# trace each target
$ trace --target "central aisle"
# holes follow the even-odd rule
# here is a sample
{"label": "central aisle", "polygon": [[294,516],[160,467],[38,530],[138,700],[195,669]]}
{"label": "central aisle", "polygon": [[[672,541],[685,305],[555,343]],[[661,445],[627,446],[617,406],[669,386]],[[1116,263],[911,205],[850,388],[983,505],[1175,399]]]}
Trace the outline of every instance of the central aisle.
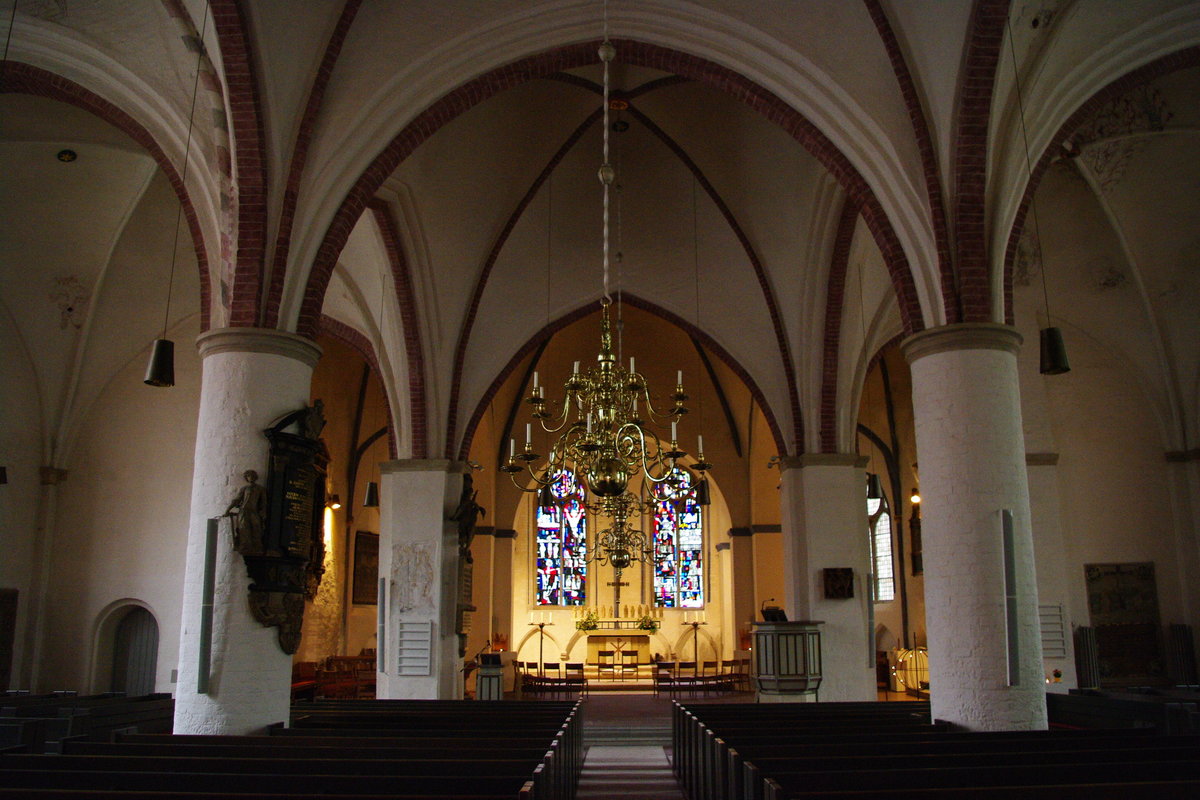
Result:
{"label": "central aisle", "polygon": [[623,746],[619,745],[594,745],[588,747],[576,797],[580,800],[684,800],[686,796],[680,791],[662,746],[648,745]]}

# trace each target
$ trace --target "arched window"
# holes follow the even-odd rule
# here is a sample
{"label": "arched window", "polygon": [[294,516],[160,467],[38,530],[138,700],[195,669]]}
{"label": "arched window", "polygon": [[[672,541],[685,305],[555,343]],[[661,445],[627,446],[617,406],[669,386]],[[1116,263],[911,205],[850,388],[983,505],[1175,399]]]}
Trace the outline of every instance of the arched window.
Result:
{"label": "arched window", "polygon": [[704,605],[702,553],[703,548],[702,507],[697,501],[692,475],[687,471],[676,467],[672,479],[654,486],[654,587],[655,605],[661,607],[699,608]]}
{"label": "arched window", "polygon": [[557,474],[549,487],[555,502],[551,505],[537,507],[537,604],[542,605],[584,605],[586,598],[586,509],[583,503],[583,491],[572,473],[563,470]]}
{"label": "arched window", "polygon": [[871,549],[874,572],[874,598],[877,603],[894,600],[894,572],[892,548],[892,531],[891,516],[885,501],[881,499],[867,499],[867,506]]}

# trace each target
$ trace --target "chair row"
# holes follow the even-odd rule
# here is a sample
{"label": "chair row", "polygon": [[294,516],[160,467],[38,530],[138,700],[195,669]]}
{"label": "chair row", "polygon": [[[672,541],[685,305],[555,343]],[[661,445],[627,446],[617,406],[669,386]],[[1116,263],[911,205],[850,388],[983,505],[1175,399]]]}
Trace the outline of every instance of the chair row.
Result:
{"label": "chair row", "polygon": [[753,687],[749,659],[713,661],[700,662],[699,666],[694,662],[658,662],[654,664],[654,686],[656,696],[665,693],[673,696],[681,692],[687,692],[693,696],[698,692],[746,692],[752,691]]}
{"label": "chair row", "polygon": [[538,662],[521,662],[517,661],[513,663],[516,671],[516,686],[519,694],[560,694],[586,696],[588,689],[588,680],[585,673],[585,665],[581,662],[569,662],[562,664],[555,662],[542,663],[539,668]]}

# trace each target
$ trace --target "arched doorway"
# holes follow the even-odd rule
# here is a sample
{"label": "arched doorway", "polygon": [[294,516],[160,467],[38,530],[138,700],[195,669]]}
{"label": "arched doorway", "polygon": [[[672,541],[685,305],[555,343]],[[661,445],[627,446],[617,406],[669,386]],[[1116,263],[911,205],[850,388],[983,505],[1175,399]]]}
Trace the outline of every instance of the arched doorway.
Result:
{"label": "arched doorway", "polygon": [[148,610],[134,606],[120,619],[114,635],[110,691],[123,692],[131,696],[149,694],[154,692],[159,632],[157,622]]}

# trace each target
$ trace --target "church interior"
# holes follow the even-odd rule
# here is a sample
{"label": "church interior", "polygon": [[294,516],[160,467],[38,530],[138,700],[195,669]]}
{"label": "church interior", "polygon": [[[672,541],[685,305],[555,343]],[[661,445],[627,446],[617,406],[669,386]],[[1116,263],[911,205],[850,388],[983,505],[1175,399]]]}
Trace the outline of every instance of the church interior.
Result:
{"label": "church interior", "polygon": [[[5,0],[0,97],[0,692],[171,695],[175,733],[250,734],[283,719],[301,697],[456,700],[484,697],[483,664],[502,664],[502,696],[579,664],[592,687],[656,695],[656,679],[715,676],[766,706],[751,666],[775,614],[819,631],[820,703],[904,698],[967,730],[1045,729],[1048,694],[1195,685],[1200,535],[1200,4],[1191,0],[404,0]],[[584,438],[620,428],[624,419],[619,517]],[[607,369],[643,406],[579,389]],[[623,551],[600,538],[615,529],[634,532]]]}

